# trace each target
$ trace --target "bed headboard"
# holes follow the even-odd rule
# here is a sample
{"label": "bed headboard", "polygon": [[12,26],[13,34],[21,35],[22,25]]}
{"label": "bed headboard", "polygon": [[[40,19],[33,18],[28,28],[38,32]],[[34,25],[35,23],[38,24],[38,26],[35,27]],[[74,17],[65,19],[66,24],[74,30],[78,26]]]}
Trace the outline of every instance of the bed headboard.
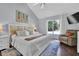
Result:
{"label": "bed headboard", "polygon": [[16,34],[16,31],[21,31],[25,30],[30,31],[34,31],[36,28],[32,25],[34,24],[10,24],[9,27],[9,33],[12,34]]}

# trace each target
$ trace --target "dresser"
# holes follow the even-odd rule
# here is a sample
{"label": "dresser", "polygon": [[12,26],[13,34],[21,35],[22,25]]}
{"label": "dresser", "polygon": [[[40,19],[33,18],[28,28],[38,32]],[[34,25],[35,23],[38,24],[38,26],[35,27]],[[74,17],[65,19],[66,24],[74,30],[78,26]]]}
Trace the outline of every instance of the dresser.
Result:
{"label": "dresser", "polygon": [[8,48],[9,48],[9,35],[0,35],[0,50],[2,50]]}

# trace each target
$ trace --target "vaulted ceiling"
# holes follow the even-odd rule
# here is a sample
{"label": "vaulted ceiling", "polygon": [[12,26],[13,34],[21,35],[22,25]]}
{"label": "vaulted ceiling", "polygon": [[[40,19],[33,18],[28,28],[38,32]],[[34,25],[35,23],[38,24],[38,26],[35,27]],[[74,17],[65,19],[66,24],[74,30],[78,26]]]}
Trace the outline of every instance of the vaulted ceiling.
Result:
{"label": "vaulted ceiling", "polygon": [[29,7],[38,18],[41,19],[52,16],[59,15],[64,13],[77,12],[79,11],[79,3],[46,3],[44,8],[40,8],[40,4],[38,4],[34,6],[34,3],[29,3],[27,4]]}

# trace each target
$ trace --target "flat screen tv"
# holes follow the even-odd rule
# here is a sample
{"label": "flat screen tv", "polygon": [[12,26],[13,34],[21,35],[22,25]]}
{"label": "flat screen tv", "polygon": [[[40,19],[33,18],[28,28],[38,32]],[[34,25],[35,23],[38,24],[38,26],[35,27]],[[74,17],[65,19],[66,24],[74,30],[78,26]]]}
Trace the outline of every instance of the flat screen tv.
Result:
{"label": "flat screen tv", "polygon": [[78,12],[76,13],[75,13],[67,17],[68,23],[71,24],[79,23],[79,12]]}

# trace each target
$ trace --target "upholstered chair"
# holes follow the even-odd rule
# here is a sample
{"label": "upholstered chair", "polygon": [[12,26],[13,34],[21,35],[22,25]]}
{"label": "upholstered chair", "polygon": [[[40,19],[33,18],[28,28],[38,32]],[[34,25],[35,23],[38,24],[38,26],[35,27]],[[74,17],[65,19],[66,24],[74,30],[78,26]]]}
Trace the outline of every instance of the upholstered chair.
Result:
{"label": "upholstered chair", "polygon": [[74,46],[77,45],[77,31],[75,30],[67,30],[66,34],[65,35],[61,35],[60,38],[60,42],[61,42],[70,46]]}

